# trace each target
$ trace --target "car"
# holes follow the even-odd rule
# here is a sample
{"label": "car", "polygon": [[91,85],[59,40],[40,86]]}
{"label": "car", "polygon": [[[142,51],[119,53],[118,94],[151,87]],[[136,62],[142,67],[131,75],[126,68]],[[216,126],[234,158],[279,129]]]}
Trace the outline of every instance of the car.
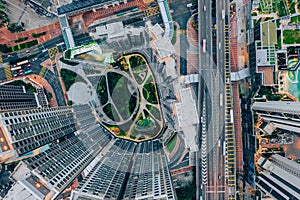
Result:
{"label": "car", "polygon": [[30,53],[30,49],[28,49],[27,48],[26,53]]}
{"label": "car", "polygon": [[203,11],[206,12],[206,5],[203,6]]}
{"label": "car", "polygon": [[221,179],[221,175],[219,173],[218,177],[219,181]]}
{"label": "car", "polygon": [[14,56],[12,54],[8,54],[7,57],[10,58]]}

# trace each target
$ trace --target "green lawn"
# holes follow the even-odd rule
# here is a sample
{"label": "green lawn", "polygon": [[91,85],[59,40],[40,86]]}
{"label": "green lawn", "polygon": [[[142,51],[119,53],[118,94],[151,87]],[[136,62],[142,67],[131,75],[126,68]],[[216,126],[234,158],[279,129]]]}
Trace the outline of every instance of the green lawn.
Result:
{"label": "green lawn", "polygon": [[280,17],[289,15],[289,10],[287,8],[286,0],[278,0],[277,3],[278,16]]}
{"label": "green lawn", "polygon": [[178,26],[174,25],[174,31],[173,36],[171,41],[173,45],[176,43],[176,33],[177,27]]}
{"label": "green lawn", "polygon": [[170,153],[172,152],[176,144],[177,140],[177,136],[178,135],[174,136],[172,140],[168,143],[167,148]]}
{"label": "green lawn", "polygon": [[300,42],[300,30],[284,30],[283,33],[283,43],[286,44],[292,44],[296,43],[299,44]]}
{"label": "green lawn", "polygon": [[300,23],[300,15],[292,17],[291,18],[291,22],[294,23]]}
{"label": "green lawn", "polygon": [[143,90],[143,95],[144,97],[149,103],[156,104],[158,103],[158,100],[156,91],[155,84],[153,80],[153,77],[151,76],[144,85]]}
{"label": "green lawn", "polygon": [[277,49],[281,49],[282,45],[281,44],[281,35],[279,35],[277,39]]}
{"label": "green lawn", "polygon": [[71,85],[75,83],[76,82],[81,82],[86,83],[84,79],[80,76],[74,72],[66,69],[61,69],[60,73],[65,86],[67,91],[70,89]]}

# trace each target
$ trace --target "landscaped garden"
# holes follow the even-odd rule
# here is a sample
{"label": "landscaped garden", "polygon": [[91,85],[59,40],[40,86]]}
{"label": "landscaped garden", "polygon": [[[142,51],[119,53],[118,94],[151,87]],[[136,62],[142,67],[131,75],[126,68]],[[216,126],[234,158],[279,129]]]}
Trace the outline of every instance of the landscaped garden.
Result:
{"label": "landscaped garden", "polygon": [[74,72],[66,69],[61,69],[60,74],[64,83],[66,90],[68,91],[71,86],[72,85],[76,82],[83,82],[85,83],[84,79],[80,76]]}
{"label": "landscaped garden", "polygon": [[153,80],[153,77],[149,77],[149,78],[145,84],[144,83],[143,91],[143,95],[146,100],[150,103],[152,104],[156,104],[158,103],[157,94],[155,87],[155,84]]}
{"label": "landscaped garden", "polygon": [[158,96],[153,76],[149,67],[144,57],[139,54],[132,54],[118,57],[112,64],[113,67],[107,69],[106,73],[101,77],[97,87],[97,92],[101,105],[98,109],[100,118],[102,119],[102,123],[114,134],[121,137],[137,141],[147,140],[157,136],[160,132],[162,128],[162,121],[161,112],[158,100]]}
{"label": "landscaped garden", "polygon": [[294,44],[298,43],[296,44],[300,43],[300,31],[298,30],[284,30],[283,33],[283,43],[286,44]]}

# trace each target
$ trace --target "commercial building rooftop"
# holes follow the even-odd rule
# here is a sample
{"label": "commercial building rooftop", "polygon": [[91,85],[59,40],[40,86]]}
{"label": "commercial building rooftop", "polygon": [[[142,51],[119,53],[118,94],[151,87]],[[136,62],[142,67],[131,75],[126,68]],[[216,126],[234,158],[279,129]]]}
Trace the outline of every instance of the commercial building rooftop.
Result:
{"label": "commercial building rooftop", "polygon": [[157,39],[161,38],[163,35],[164,31],[160,25],[159,24],[155,24],[150,30],[151,32],[156,38]]}
{"label": "commercial building rooftop", "polygon": [[192,95],[191,88],[184,88],[186,89],[181,89],[180,92],[181,101],[180,103],[176,103],[175,105],[177,117],[179,124],[180,127],[185,126],[191,126],[195,124],[199,123],[199,117],[197,112],[195,100],[194,100]]}
{"label": "commercial building rooftop", "polygon": [[107,3],[111,1],[109,0],[79,0],[77,1],[73,1],[69,4],[63,5],[57,8],[57,11],[59,15],[64,14],[70,14],[79,10],[92,9],[94,5],[95,6],[101,4]]}
{"label": "commercial building rooftop", "polygon": [[267,102],[256,102],[252,105],[252,109],[254,110],[270,112],[288,113],[293,114],[299,114],[300,112],[300,102],[296,102],[278,101],[269,101]]}
{"label": "commercial building rooftop", "polygon": [[154,47],[159,55],[160,58],[163,59],[175,53],[175,51],[170,39],[166,37],[161,37],[163,38],[159,38],[155,41],[154,42]]}

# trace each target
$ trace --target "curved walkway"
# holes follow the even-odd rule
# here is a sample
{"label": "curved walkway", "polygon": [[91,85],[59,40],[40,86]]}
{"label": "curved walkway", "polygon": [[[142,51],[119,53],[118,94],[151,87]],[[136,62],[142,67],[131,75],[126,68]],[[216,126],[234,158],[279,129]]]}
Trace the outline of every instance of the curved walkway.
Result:
{"label": "curved walkway", "polygon": [[55,94],[52,87],[51,86],[46,80],[46,79],[41,77],[37,75],[28,75],[27,77],[33,81],[38,83],[43,86],[47,93],[51,93],[53,97],[49,100],[47,101],[49,101],[49,105],[52,107],[56,107],[58,106],[57,103],[56,98],[54,94]]}
{"label": "curved walkway", "polygon": [[198,46],[198,35],[197,31],[193,28],[192,23],[193,19],[196,14],[193,14],[189,19],[187,24],[187,28],[188,32],[187,37],[189,43],[195,46]]}

